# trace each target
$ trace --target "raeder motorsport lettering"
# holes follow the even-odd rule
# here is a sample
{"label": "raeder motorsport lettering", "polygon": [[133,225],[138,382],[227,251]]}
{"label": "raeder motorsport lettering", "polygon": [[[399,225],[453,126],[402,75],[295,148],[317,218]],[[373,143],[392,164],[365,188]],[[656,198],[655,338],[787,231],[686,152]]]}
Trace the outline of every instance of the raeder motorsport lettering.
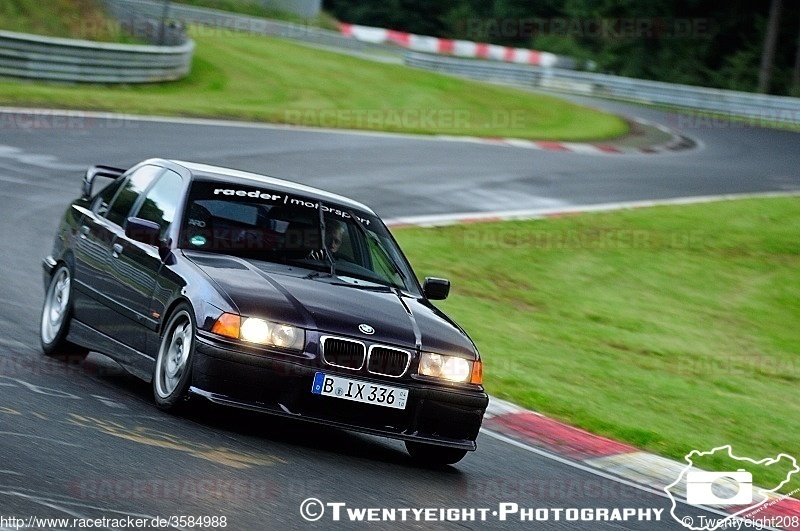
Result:
{"label": "raeder motorsport lettering", "polygon": [[[216,188],[213,195],[218,195],[258,199],[275,202],[281,202],[294,206],[301,206],[307,208],[316,209],[320,209],[320,203],[306,200],[307,199],[281,195],[263,191],[255,190],[248,191],[244,190],[224,189]],[[323,205],[322,211],[328,213],[347,219],[351,218],[350,213],[339,209]],[[371,220],[363,218],[356,217],[361,223],[368,226]]]}

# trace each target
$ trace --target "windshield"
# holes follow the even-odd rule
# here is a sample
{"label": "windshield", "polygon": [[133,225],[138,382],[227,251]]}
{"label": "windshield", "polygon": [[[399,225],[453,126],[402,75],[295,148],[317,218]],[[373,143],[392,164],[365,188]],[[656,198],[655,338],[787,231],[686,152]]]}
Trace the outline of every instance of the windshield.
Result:
{"label": "windshield", "polygon": [[181,232],[180,248],[234,255],[262,261],[298,266],[320,272],[333,273],[341,280],[356,279],[380,286],[396,287],[415,294],[419,293],[410,267],[384,224],[375,216],[330,202],[321,204],[318,200],[285,192],[231,184],[196,182],[192,185]]}

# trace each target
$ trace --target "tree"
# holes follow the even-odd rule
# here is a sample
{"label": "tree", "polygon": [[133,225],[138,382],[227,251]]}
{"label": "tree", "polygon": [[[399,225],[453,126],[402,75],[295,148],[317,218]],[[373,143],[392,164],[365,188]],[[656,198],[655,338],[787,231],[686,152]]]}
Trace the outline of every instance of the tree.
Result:
{"label": "tree", "polygon": [[772,0],[770,10],[769,23],[767,28],[759,73],[758,92],[765,93],[769,90],[772,78],[772,74],[775,57],[775,52],[778,39],[780,24],[782,5],[782,0]]}
{"label": "tree", "polygon": [[781,94],[800,93],[800,0],[772,0],[768,2],[748,0],[382,0],[325,0],[325,8],[343,21],[447,38],[455,38],[549,51],[595,63],[600,71],[632,77],[748,91],[769,90]]}

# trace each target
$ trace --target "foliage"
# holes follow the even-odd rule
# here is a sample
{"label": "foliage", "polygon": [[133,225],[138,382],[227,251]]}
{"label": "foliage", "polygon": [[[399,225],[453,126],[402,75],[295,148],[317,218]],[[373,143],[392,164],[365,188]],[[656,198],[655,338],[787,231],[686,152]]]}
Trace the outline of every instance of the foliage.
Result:
{"label": "foliage", "polygon": [[[527,47],[569,55],[594,62],[600,71],[633,77],[740,90],[755,90],[769,11],[770,3],[746,0],[541,0],[534,2],[526,0],[392,0],[381,2],[357,0],[325,0],[325,7],[341,20],[434,36],[482,41],[517,47]],[[771,93],[792,94],[792,75],[800,26],[800,0],[784,0]]]}
{"label": "foliage", "polygon": [[334,30],[338,29],[338,25],[334,19],[322,11],[315,19],[308,19],[296,14],[268,8],[265,2],[257,0],[169,0],[175,3],[186,4],[198,7],[215,9],[243,14],[256,17],[261,17]]}
{"label": "foliage", "polygon": [[51,0],[44,2],[33,0],[3,0],[0,4],[0,29],[17,32],[38,34],[59,37],[75,38],[98,41],[123,42],[137,42],[129,35],[106,13],[100,0]]}

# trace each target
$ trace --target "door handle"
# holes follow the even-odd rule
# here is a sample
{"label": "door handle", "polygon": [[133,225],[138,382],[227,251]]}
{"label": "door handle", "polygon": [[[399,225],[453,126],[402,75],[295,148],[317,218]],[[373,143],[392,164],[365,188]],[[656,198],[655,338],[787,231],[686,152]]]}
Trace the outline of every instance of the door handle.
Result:
{"label": "door handle", "polygon": [[122,245],[118,243],[114,243],[112,247],[112,256],[116,258],[123,252],[123,247]]}

